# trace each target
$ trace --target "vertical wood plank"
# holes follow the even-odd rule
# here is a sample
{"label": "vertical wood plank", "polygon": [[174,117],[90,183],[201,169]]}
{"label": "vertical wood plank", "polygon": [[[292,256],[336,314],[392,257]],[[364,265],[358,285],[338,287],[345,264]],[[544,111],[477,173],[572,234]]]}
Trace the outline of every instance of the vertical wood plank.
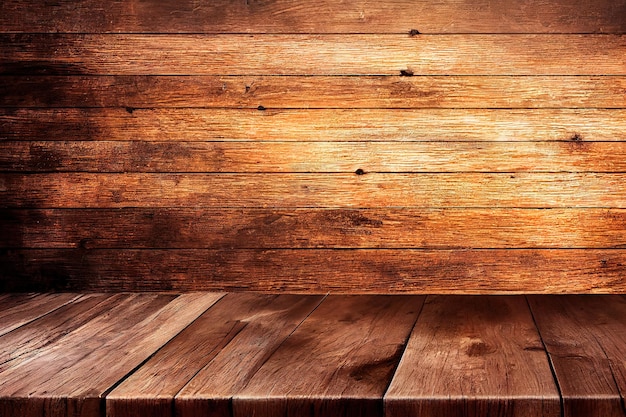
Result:
{"label": "vertical wood plank", "polygon": [[272,416],[381,416],[383,411],[382,397],[396,367],[408,336],[423,303],[423,297],[413,296],[329,296],[301,326],[284,342],[251,379],[245,388],[233,397],[233,414],[237,417],[253,415],[257,417]]}
{"label": "vertical wood plank", "polygon": [[386,417],[428,416],[433,417],[479,417],[490,415],[513,417],[548,416],[557,417],[561,414],[559,397],[544,350],[524,297],[458,296],[429,296],[409,340],[406,350],[385,397]]}
{"label": "vertical wood plank", "polygon": [[626,365],[625,361],[626,345],[626,300],[620,296],[585,295],[577,296],[528,296],[529,302],[550,357],[563,399],[564,417],[622,417],[626,415],[623,405],[623,399],[626,392]]}
{"label": "vertical wood plank", "polygon": [[[107,417],[126,417],[141,416],[168,417],[173,415],[175,395],[187,384],[181,395],[189,392],[192,398],[177,405],[177,416],[191,415],[198,416],[218,415],[220,410],[224,410],[224,415],[229,415],[229,392],[235,392],[273,351],[302,321],[320,302],[322,296],[266,295],[247,293],[239,293],[227,295],[155,354],[152,358],[106,397]],[[209,391],[211,399],[204,399]]]}

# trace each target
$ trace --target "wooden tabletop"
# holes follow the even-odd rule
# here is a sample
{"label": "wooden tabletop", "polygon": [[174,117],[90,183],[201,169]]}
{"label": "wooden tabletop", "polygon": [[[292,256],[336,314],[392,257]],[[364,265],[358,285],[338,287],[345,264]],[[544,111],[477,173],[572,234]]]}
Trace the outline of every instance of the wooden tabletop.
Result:
{"label": "wooden tabletop", "polygon": [[154,416],[489,416],[611,416],[624,416],[623,395],[626,389],[626,298],[622,296],[457,296],[309,295],[234,293],[197,293],[189,294],[129,293],[123,294],[30,294],[0,295],[0,416],[49,416],[119,417]]}

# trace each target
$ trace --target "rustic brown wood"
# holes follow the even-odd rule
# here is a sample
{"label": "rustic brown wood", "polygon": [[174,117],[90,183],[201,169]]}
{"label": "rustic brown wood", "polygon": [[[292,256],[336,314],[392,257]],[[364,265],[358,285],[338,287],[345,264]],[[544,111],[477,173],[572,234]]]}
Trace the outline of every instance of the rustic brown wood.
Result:
{"label": "rustic brown wood", "polygon": [[41,416],[60,416],[71,415],[88,417],[100,415],[101,397],[115,384],[189,324],[220,298],[221,294],[190,294],[179,296],[144,296],[138,299],[131,296],[126,303],[121,303],[107,315],[100,316],[67,336],[47,349],[39,352],[36,358],[26,361],[12,360],[17,363],[0,373],[0,411],[0,415]]}
{"label": "rustic brown wood", "polygon": [[100,314],[104,314],[117,305],[125,296],[121,294],[116,295],[94,294],[80,295],[69,303],[47,314],[0,337],[0,371],[8,367],[4,364],[24,355],[36,356],[38,350],[51,346],[67,334],[86,324]]}
{"label": "rustic brown wood", "polygon": [[449,35],[427,36],[387,35],[166,35],[113,35],[0,34],[0,43],[5,46],[0,54],[0,74],[37,74],[45,71],[59,74],[180,75],[398,75],[403,71],[416,75],[626,75],[626,37],[622,35]]}
{"label": "rustic brown wood", "polygon": [[558,208],[573,207],[626,208],[626,175],[622,173],[499,173],[381,174],[355,171],[349,174],[103,174],[81,173],[27,174],[0,174],[0,208],[63,208],[186,207],[201,206],[210,208],[223,207],[243,208],[252,207],[342,207],[349,208],[404,207],[473,207]]}
{"label": "rustic brown wood", "polygon": [[264,361],[276,348],[306,317],[321,301],[321,296],[263,295],[243,293],[228,295],[165,346],[136,372],[107,396],[107,415],[113,417],[148,415],[153,416],[172,416],[174,409],[174,396],[187,386],[182,392],[192,392],[192,402],[177,410],[176,415],[182,416],[189,407],[200,402],[201,409],[209,406],[208,401],[201,400],[202,396],[210,392],[211,406],[207,413],[197,413],[192,415],[218,415],[221,409],[229,416],[229,393],[236,392],[256,371]]}
{"label": "rustic brown wood", "polygon": [[404,354],[385,397],[386,416],[483,416],[490,415],[526,417],[533,416],[560,416],[560,399],[543,347],[524,297],[443,297],[429,296],[409,340]]}
{"label": "rustic brown wood", "polygon": [[626,326],[624,319],[626,315],[626,299],[618,296],[573,296],[529,297],[529,302],[547,349],[563,396],[564,417],[601,416],[625,416],[626,412],[623,407],[623,400],[626,387],[624,359]]}
{"label": "rustic brown wood", "polygon": [[0,248],[72,248],[95,249],[118,248],[241,249],[272,248],[432,248],[442,249],[463,248],[626,248],[626,210],[622,209],[408,209],[394,208],[363,209],[174,209],[108,209],[0,210],[0,226],[6,233],[0,235]]}
{"label": "rustic brown wood", "polygon": [[312,1],[296,5],[286,0],[238,2],[219,0],[201,4],[190,0],[128,1],[104,5],[94,0],[44,2],[32,0],[7,0],[2,3],[0,26],[4,31],[45,32],[143,32],[165,33],[196,32],[219,33],[225,32],[314,33],[407,33],[412,28],[424,33],[571,33],[626,32],[626,24],[622,18],[626,13],[626,2],[602,0],[582,3],[574,0],[542,1],[525,0],[492,2],[485,0],[468,2],[460,0],[439,1],[435,3],[391,0],[372,2],[361,0],[339,3],[327,0]]}
{"label": "rustic brown wood", "polygon": [[[4,296],[0,302],[0,336],[10,332],[51,312],[77,299],[80,295],[67,293],[63,294],[34,294],[14,294]],[[1,267],[0,271],[5,272]]]}
{"label": "rustic brown wood", "polygon": [[390,141],[479,142],[483,141],[518,142],[570,141],[577,136],[582,142],[605,141],[626,141],[622,120],[626,120],[626,110],[618,109],[492,109],[294,109],[281,110],[180,108],[176,109],[128,109],[120,108],[86,109],[67,109],[0,109],[0,140],[25,141],[77,140],[194,142],[199,141],[262,141],[379,142]]}
{"label": "rustic brown wood", "polygon": [[376,296],[329,296],[262,366],[241,392],[233,397],[233,416],[285,416],[289,415],[312,416],[342,415],[347,416],[383,416],[382,397],[391,379],[404,347],[405,342],[418,315],[423,301],[422,297]]}
{"label": "rustic brown wood", "polygon": [[[268,108],[342,108],[346,109],[365,108],[492,108],[626,108],[626,77],[620,76],[491,76],[487,77],[465,76],[424,76],[414,77],[392,76],[287,76],[95,76],[31,76],[6,76],[0,84],[0,107],[122,107],[133,113],[135,108],[148,107],[177,107]],[[95,132],[106,131],[106,125],[89,124],[85,119],[83,129],[92,128]]]}
{"label": "rustic brown wood", "polygon": [[0,170],[20,172],[173,172],[208,173],[232,172],[243,173],[306,173],[310,172],[329,173],[354,173],[358,168],[371,172],[626,172],[626,142],[590,143],[571,139],[569,142],[448,142],[444,143],[426,142],[286,142],[261,143],[255,142],[149,142],[143,141],[121,142],[66,141],[36,142],[0,142]]}
{"label": "rustic brown wood", "polygon": [[58,287],[94,291],[206,291],[239,290],[308,293],[340,292],[345,293],[452,293],[456,294],[539,293],[626,293],[626,251],[622,249],[554,249],[415,250],[401,249],[344,250],[313,249],[241,250],[70,250],[16,250],[0,256],[0,266],[13,265],[5,275],[15,291],[25,287],[35,290],[46,284],[42,278],[50,277]]}

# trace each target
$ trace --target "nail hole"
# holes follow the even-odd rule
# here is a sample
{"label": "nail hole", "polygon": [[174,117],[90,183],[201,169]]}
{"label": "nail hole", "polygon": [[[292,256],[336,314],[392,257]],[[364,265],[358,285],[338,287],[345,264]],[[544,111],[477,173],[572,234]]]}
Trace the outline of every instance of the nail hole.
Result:
{"label": "nail hole", "polygon": [[570,140],[573,141],[581,141],[583,140],[582,136],[577,133],[575,133],[571,138]]}
{"label": "nail hole", "polygon": [[266,109],[264,106],[260,105],[256,108],[260,111],[265,111]]}
{"label": "nail hole", "polygon": [[413,76],[414,74],[414,72],[412,70],[408,69],[404,70],[401,70],[400,73],[401,76]]}
{"label": "nail hole", "polygon": [[356,170],[355,173],[357,175],[364,175],[365,173],[366,172],[362,169],[360,168]]}
{"label": "nail hole", "polygon": [[130,114],[134,114],[133,113],[135,110],[135,108],[127,106],[126,108],[125,106],[125,110]]}
{"label": "nail hole", "polygon": [[409,32],[409,34],[411,37],[421,34],[419,30],[415,29],[411,29]]}

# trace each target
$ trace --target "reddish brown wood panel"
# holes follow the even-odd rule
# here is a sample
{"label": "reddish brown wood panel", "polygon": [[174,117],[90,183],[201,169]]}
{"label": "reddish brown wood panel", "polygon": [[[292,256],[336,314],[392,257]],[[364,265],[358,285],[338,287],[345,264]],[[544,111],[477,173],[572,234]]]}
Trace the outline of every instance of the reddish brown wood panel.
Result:
{"label": "reddish brown wood panel", "polygon": [[529,297],[529,302],[550,357],[563,399],[564,417],[600,416],[621,417],[626,415],[624,407],[624,396],[626,385],[624,360],[626,351],[625,334],[626,300],[622,297],[594,296],[573,296]]}
{"label": "reddish brown wood panel", "polygon": [[248,142],[150,142],[142,141],[122,142],[66,141],[34,142],[0,142],[0,169],[17,172],[178,172],[201,173],[352,173],[359,169],[365,172],[562,172],[626,172],[626,142],[584,142],[580,139],[566,142],[445,142],[276,142],[270,143]]}
{"label": "reddish brown wood panel", "polygon": [[[193,398],[203,408],[209,401],[200,401],[201,393],[209,386],[218,386],[226,416],[230,415],[227,394],[247,381],[247,375],[254,374],[263,362],[284,339],[302,322],[321,301],[322,296],[266,295],[243,293],[227,295],[155,354],[133,374],[107,396],[107,416],[113,417],[136,416],[174,416],[174,396],[186,386],[196,386]],[[197,413],[193,415],[216,415],[217,398],[211,395],[212,410],[205,414]]]}
{"label": "reddish brown wood panel", "polygon": [[423,297],[383,296],[334,296],[330,295],[260,368],[241,392],[233,397],[233,416],[328,416],[332,415],[355,416],[383,416],[382,397],[390,381],[409,334],[422,306]]}
{"label": "reddish brown wood panel", "polygon": [[527,0],[491,2],[487,0],[476,1],[448,0],[434,3],[390,0],[371,2],[360,0],[339,3],[327,0],[319,0],[296,5],[286,0],[236,2],[223,0],[200,4],[190,0],[128,1],[110,4],[106,7],[94,0],[43,2],[38,1],[8,0],[2,3],[0,26],[4,31],[45,32],[145,32],[164,33],[196,32],[219,33],[227,32],[274,33],[402,33],[415,29],[423,33],[624,33],[626,26],[622,18],[626,13],[626,2],[602,0],[581,3],[573,0],[561,0],[548,2]]}
{"label": "reddish brown wood panel", "polygon": [[[21,294],[5,295],[0,301],[0,335],[6,334],[55,310],[79,298],[78,294],[34,294]],[[0,268],[3,274],[8,271],[8,268]],[[3,277],[4,284],[7,277]]]}
{"label": "reddish brown wood panel", "polygon": [[[0,108],[0,140],[23,141],[67,141],[71,140],[177,142],[216,141],[341,142],[389,142],[393,141],[454,142],[542,142],[546,141],[601,142],[626,141],[622,121],[626,119],[626,110],[617,109],[468,109],[268,109],[261,111],[254,109],[163,108],[159,109],[119,108],[90,109],[86,108],[39,109],[13,108]],[[0,104],[11,105],[14,100],[29,100],[24,90],[21,96],[0,97]],[[16,88],[34,88],[21,78],[10,77]],[[59,98],[59,105],[72,105],[71,98]],[[38,101],[31,105],[47,105]],[[120,105],[115,102],[99,104]],[[42,100],[40,95],[32,100]],[[0,90],[7,87],[0,84]]]}
{"label": "reddish brown wood panel", "polygon": [[[622,76],[419,76],[297,76],[122,76],[109,75],[105,76],[8,76],[2,78],[7,82],[0,84],[0,107],[121,107],[133,113],[135,108],[177,107],[181,108],[198,107],[282,109],[315,108],[350,109],[369,108],[388,108],[401,109],[424,108],[487,109],[499,108],[510,109],[572,108],[621,109],[626,107],[626,77]],[[94,124],[95,133],[106,128],[106,124],[100,129]],[[91,125],[84,120],[84,129]]]}
{"label": "reddish brown wood panel", "polygon": [[382,208],[368,209],[227,209],[178,208],[146,209],[66,209],[32,210],[8,209],[0,210],[0,225],[7,233],[0,235],[0,248],[71,248],[94,249],[135,248],[224,249],[321,248],[421,248],[425,249],[482,248],[626,248],[626,209],[475,209],[461,208],[439,209]]}
{"label": "reddish brown wood panel", "polygon": [[622,35],[449,35],[427,36],[391,35],[173,35],[128,35],[0,34],[0,44],[5,45],[0,55],[0,74],[39,74],[43,72],[83,75],[267,75],[399,75],[403,72],[410,75],[626,75],[626,38]]}
{"label": "reddish brown wood panel", "polygon": [[560,406],[559,395],[542,344],[524,297],[443,297],[429,296],[409,340],[404,354],[385,397],[386,417],[422,416],[461,417],[494,415],[512,417],[549,416],[560,417]]}
{"label": "reddish brown wood panel", "polygon": [[442,250],[364,249],[334,250],[330,249],[222,250],[70,250],[11,250],[0,257],[0,266],[6,270],[5,291],[39,287],[60,289],[75,288],[92,291],[194,291],[240,290],[309,293],[339,292],[344,293],[453,293],[457,294],[538,293],[626,293],[626,251],[622,249],[570,249],[554,250],[526,249]]}

